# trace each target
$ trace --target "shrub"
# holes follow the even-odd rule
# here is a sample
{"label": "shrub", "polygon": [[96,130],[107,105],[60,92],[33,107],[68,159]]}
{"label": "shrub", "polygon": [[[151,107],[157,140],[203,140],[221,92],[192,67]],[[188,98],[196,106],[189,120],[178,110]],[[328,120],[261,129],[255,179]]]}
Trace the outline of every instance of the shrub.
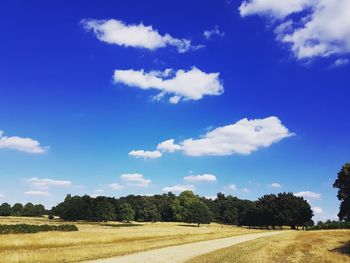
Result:
{"label": "shrub", "polygon": [[314,230],[331,229],[350,229],[350,222],[343,222],[335,221],[331,221],[321,222],[321,221],[316,224],[318,225],[313,226],[308,228],[308,230]]}
{"label": "shrub", "polygon": [[62,225],[46,225],[48,224],[42,225],[38,225],[20,224],[17,224],[13,225],[0,225],[0,234],[9,234],[30,233],[46,232],[51,231],[58,231],[63,232],[78,231],[78,228],[74,225],[70,225],[66,224]]}

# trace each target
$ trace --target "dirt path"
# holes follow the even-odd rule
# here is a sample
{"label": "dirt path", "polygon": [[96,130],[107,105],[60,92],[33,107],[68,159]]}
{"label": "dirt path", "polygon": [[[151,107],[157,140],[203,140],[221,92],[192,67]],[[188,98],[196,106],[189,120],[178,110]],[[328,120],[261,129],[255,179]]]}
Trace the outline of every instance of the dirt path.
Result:
{"label": "dirt path", "polygon": [[197,256],[211,252],[215,250],[221,249],[240,243],[256,239],[258,238],[270,236],[282,233],[281,231],[275,232],[268,232],[244,235],[205,241],[198,242],[187,244],[168,247],[136,253],[127,255],[104,259],[95,260],[91,261],[87,261],[84,263],[181,263],[186,261]]}

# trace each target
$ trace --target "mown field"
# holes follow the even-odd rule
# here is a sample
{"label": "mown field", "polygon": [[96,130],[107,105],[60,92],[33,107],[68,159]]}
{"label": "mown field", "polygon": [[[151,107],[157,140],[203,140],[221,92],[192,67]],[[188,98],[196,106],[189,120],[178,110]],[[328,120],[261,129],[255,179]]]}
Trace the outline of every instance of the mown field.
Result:
{"label": "mown field", "polygon": [[[196,225],[191,225],[179,223],[163,223],[123,224],[115,222],[101,223],[69,222],[65,223],[75,224],[80,230],[76,232],[46,232],[31,234],[8,234],[0,235],[0,256],[1,262],[11,263],[16,262],[76,262],[81,260],[94,259],[122,255],[145,250],[173,245],[193,242],[251,233],[256,233],[261,231],[216,224],[204,225],[198,228]],[[58,221],[54,221],[50,222],[44,218],[4,217],[0,217],[0,224],[16,224],[20,223],[33,224],[60,224],[64,222]]]}
{"label": "mown field", "polygon": [[218,250],[211,253],[200,256],[185,263],[275,263],[345,263],[350,262],[350,230],[320,230],[318,231],[289,231],[281,235],[266,238],[262,238],[233,246],[229,248]]}

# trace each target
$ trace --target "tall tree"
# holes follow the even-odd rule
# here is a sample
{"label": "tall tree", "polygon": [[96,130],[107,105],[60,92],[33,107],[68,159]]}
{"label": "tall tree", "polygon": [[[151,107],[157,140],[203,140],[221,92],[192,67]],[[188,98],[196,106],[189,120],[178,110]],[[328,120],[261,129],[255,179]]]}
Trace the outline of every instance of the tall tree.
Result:
{"label": "tall tree", "polygon": [[14,216],[18,216],[22,215],[24,207],[23,206],[21,203],[17,203],[13,205],[12,209],[12,213]]}
{"label": "tall tree", "polygon": [[188,211],[187,209],[184,219],[185,222],[190,223],[197,223],[199,228],[200,224],[210,224],[212,220],[212,214],[207,206],[202,202],[198,200],[193,202],[189,205]]}
{"label": "tall tree", "polygon": [[350,221],[350,163],[346,163],[338,174],[338,176],[333,185],[334,188],[338,188],[338,192],[337,196],[338,198],[341,202],[340,206],[340,210],[338,214],[339,219],[341,220]]}

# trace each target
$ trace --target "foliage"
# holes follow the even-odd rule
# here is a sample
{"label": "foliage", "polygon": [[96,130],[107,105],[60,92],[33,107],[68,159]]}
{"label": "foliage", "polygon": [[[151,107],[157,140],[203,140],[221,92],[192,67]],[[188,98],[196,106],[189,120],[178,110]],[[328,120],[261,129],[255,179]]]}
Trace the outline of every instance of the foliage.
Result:
{"label": "foliage", "polygon": [[132,209],[129,203],[123,203],[120,208],[120,220],[123,221],[129,222],[134,220],[135,215],[135,211]]}
{"label": "foliage", "polygon": [[339,219],[341,220],[350,221],[350,163],[348,163],[343,166],[341,170],[338,174],[338,176],[333,185],[334,188],[338,188],[338,192],[337,196],[338,198],[341,202],[340,206],[340,210],[338,214]]}
{"label": "foliage", "polygon": [[74,225],[70,225],[66,224],[62,225],[38,225],[20,224],[16,224],[14,225],[0,225],[0,234],[9,234],[30,233],[46,232],[51,231],[58,231],[65,232],[78,231],[78,228]]}
{"label": "foliage", "polygon": [[198,200],[196,200],[189,205],[188,209],[185,214],[184,221],[184,222],[191,223],[197,223],[199,228],[201,223],[202,224],[210,224],[212,220],[212,214],[207,206],[202,202]]}
{"label": "foliage", "polygon": [[350,229],[350,223],[348,220],[347,222],[333,221],[327,220],[329,221],[323,222],[318,222],[317,225],[313,226],[308,228],[308,230],[314,230],[331,229]]}

